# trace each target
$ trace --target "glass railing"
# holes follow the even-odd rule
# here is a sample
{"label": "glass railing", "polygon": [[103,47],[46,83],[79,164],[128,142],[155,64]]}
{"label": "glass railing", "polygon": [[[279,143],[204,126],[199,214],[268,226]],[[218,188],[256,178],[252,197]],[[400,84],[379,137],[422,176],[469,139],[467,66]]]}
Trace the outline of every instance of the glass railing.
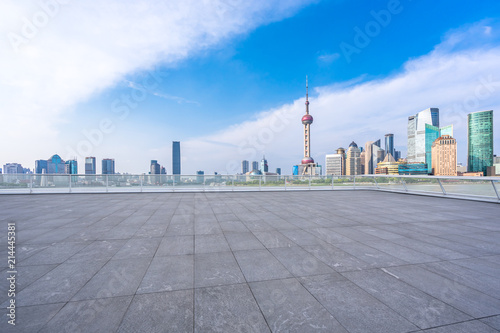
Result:
{"label": "glass railing", "polygon": [[145,174],[141,175],[123,174],[101,175],[35,174],[0,174],[0,193],[94,193],[117,192],[200,192],[223,191],[277,191],[300,190],[379,190],[458,197],[462,197],[500,201],[500,177],[447,177],[395,175],[317,176],[271,175],[156,175]]}

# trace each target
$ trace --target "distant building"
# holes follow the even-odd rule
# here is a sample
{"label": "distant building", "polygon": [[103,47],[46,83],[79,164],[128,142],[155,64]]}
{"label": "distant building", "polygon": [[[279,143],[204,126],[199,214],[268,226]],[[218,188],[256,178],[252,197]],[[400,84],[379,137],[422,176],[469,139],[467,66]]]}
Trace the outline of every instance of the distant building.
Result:
{"label": "distant building", "polygon": [[468,159],[467,168],[468,172],[482,172],[486,175],[486,168],[493,165],[493,110],[488,111],[481,111],[468,114]]}
{"label": "distant building", "polygon": [[181,173],[181,159],[180,142],[178,141],[173,141],[172,146],[172,174],[176,175],[180,175]]}
{"label": "distant building", "polygon": [[356,143],[353,141],[349,146],[349,147],[346,153],[346,161],[345,174],[348,175],[358,175],[362,174],[361,156],[361,152]]}
{"label": "distant building", "polygon": [[22,165],[17,163],[8,163],[3,166],[3,173],[6,174],[22,174],[24,173]]}
{"label": "distant building", "polygon": [[432,145],[432,173],[437,176],[457,176],[457,143],[455,139],[449,135],[443,135],[434,141]]}
{"label": "distant building", "polygon": [[160,164],[156,161],[158,160],[151,160],[150,165],[150,174],[154,175],[158,175],[161,174],[161,169]]}
{"label": "distant building", "polygon": [[85,160],[85,174],[88,175],[96,174],[96,158],[94,157],[86,157]]}
{"label": "distant building", "polygon": [[365,174],[375,174],[375,170],[377,167],[378,163],[384,161],[385,154],[384,150],[380,148],[380,139],[376,141],[370,141],[365,144]]}
{"label": "distant building", "polygon": [[268,163],[266,159],[265,160],[265,156],[263,156],[263,157],[260,164],[260,169],[258,169],[262,172],[260,173],[268,172]]}
{"label": "distant building", "polygon": [[57,153],[47,160],[47,170],[48,174],[65,174],[66,172],[66,168],[65,163]]}
{"label": "distant building", "polygon": [[465,166],[460,163],[458,163],[457,166],[457,174],[460,175],[467,172],[467,166]]}
{"label": "distant building", "polygon": [[327,154],[325,157],[325,174],[328,175],[336,175],[340,176],[345,174],[345,149],[341,148],[338,148],[336,154]]}
{"label": "distant building", "polygon": [[407,159],[408,163],[426,163],[425,158],[425,141],[426,124],[436,127],[439,127],[439,108],[429,108],[418,113],[414,116],[409,116],[407,130],[408,138],[408,152]]}
{"label": "distant building", "polygon": [[365,174],[365,160],[366,152],[362,150],[361,150],[361,146],[360,149],[361,152],[360,155],[361,168],[359,169],[361,169],[361,173],[359,174]]}
{"label": "distant building", "polygon": [[385,137],[385,152],[386,154],[390,154],[394,157],[395,153],[394,155],[394,134],[386,134]]}
{"label": "distant building", "polygon": [[76,159],[72,159],[74,160],[67,160],[65,163],[65,173],[68,174],[78,174],[78,164]]}
{"label": "distant building", "polygon": [[47,160],[36,160],[35,163],[35,173],[37,174],[48,173],[47,164]]}
{"label": "distant building", "polygon": [[396,161],[399,161],[397,160],[401,159],[401,151],[396,150],[395,149],[394,154],[393,156]]}
{"label": "distant building", "polygon": [[252,164],[252,169],[249,171],[258,170],[259,170],[259,163],[257,161],[253,161]]}
{"label": "distant building", "polygon": [[281,168],[276,168],[276,173],[277,175],[281,175]]}
{"label": "distant building", "polygon": [[249,161],[245,160],[243,160],[241,165],[242,169],[240,170],[242,170],[242,174],[245,174],[250,171],[249,168]]}
{"label": "distant building", "polygon": [[396,161],[390,153],[385,156],[385,157],[383,161],[378,163],[376,168],[375,170],[375,174],[397,175],[399,174],[399,165],[400,163]]}
{"label": "distant building", "polygon": [[107,158],[102,160],[102,174],[115,174],[115,160],[110,158]]}
{"label": "distant building", "polygon": [[426,163],[400,163],[398,167],[398,173],[401,175],[428,175],[428,168]]}

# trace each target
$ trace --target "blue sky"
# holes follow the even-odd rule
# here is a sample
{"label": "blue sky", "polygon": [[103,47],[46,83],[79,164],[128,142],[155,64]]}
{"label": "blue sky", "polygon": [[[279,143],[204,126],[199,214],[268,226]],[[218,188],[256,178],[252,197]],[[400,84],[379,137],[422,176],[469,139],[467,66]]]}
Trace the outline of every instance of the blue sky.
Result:
{"label": "blue sky", "polygon": [[[495,1],[438,1],[412,0],[390,1],[258,1],[251,4],[236,0],[206,2],[202,7],[195,1],[171,2],[151,1],[111,1],[106,5],[97,2],[57,4],[57,12],[47,11],[36,2],[21,4],[11,0],[2,5],[1,16],[2,46],[7,52],[0,60],[4,79],[0,80],[3,117],[6,121],[0,138],[3,143],[0,163],[17,162],[32,168],[36,159],[46,159],[56,152],[66,159],[76,155],[82,172],[84,156],[115,157],[117,172],[147,173],[150,159],[157,159],[171,174],[171,141],[180,139],[183,158],[183,174],[197,171],[229,173],[239,172],[238,163],[243,159],[257,160],[265,153],[272,170],[280,166],[286,174],[302,158],[301,115],[304,111],[305,75],[309,76],[312,115],[316,118],[312,128],[312,155],[320,164],[324,164],[324,155],[355,141],[360,145],[383,137],[387,133],[395,133],[396,148],[406,152],[406,117],[429,107],[441,108],[441,125],[454,124],[458,141],[459,161],[466,163],[466,113],[480,110],[498,109],[500,84],[499,3]],[[44,9],[49,23],[38,28],[34,36],[23,36],[23,25]],[[358,30],[368,35],[360,45]],[[13,43],[14,34],[25,39],[19,44]],[[500,146],[499,136],[495,135],[496,154]],[[357,48],[346,56],[346,48]]]}

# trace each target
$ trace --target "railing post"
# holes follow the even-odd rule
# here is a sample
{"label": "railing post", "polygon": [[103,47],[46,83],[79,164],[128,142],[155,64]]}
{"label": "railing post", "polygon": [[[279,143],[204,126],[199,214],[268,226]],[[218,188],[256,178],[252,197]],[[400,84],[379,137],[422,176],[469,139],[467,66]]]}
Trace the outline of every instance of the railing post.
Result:
{"label": "railing post", "polygon": [[206,175],[203,175],[203,192],[207,191],[206,190]]}
{"label": "railing post", "polygon": [[72,177],[71,175],[67,176],[69,177],[69,193],[72,193]]}
{"label": "railing post", "polygon": [[354,191],[356,188],[356,176],[353,176],[354,184]]}
{"label": "railing post", "polygon": [[284,177],[284,184],[285,192],[287,189],[287,180],[285,175]]}
{"label": "railing post", "polygon": [[332,175],[331,189],[334,190],[334,176]]}
{"label": "railing post", "polygon": [[259,176],[259,191],[261,191],[261,186],[262,176]]}
{"label": "railing post", "polygon": [[491,180],[491,183],[493,187],[495,192],[498,199],[499,201],[500,199],[500,195],[494,183],[494,180]]}
{"label": "railing post", "polygon": [[175,177],[173,174],[172,179],[172,192],[175,192]]}
{"label": "railing post", "polygon": [[106,193],[108,193],[108,174],[106,174]]}
{"label": "railing post", "polygon": [[311,179],[312,175],[310,173],[309,178],[309,190],[311,190]]}
{"label": "railing post", "polygon": [[405,182],[404,181],[402,177],[400,180],[406,192],[408,192],[408,189]]}
{"label": "railing post", "polygon": [[444,195],[446,195],[446,192],[439,178],[437,179],[440,186]]}
{"label": "railing post", "polygon": [[30,192],[28,193],[32,194],[32,187],[33,179],[32,175],[29,175],[29,186]]}
{"label": "railing post", "polygon": [[373,178],[373,179],[375,182],[377,189],[381,189],[380,188],[376,179],[374,175]]}
{"label": "railing post", "polygon": [[143,190],[143,177],[140,177],[140,191],[142,194]]}
{"label": "railing post", "polygon": [[231,176],[232,180],[232,191],[234,191],[234,176]]}

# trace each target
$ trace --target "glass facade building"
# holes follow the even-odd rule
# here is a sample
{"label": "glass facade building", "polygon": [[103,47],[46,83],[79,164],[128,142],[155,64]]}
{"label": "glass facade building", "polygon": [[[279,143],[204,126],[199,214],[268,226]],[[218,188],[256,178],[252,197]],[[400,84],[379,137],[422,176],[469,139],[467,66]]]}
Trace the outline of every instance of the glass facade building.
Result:
{"label": "glass facade building", "polygon": [[425,163],[426,153],[426,139],[425,137],[426,129],[425,125],[428,124],[439,128],[439,108],[429,108],[418,113],[414,116],[410,116],[408,119],[408,125],[407,129],[408,137],[408,154],[407,159],[409,163]]}
{"label": "glass facade building", "polygon": [[65,163],[61,158],[59,155],[55,154],[51,158],[47,160],[47,173],[50,174],[65,174],[66,172],[66,168]]}
{"label": "glass facade building", "polygon": [[172,146],[172,173],[175,175],[180,175],[181,173],[181,159],[180,142],[178,141],[173,141]]}
{"label": "glass facade building", "polygon": [[385,150],[386,154],[391,154],[394,158],[394,134],[386,134],[385,137]]}
{"label": "glass facade building", "polygon": [[440,138],[440,132],[439,128],[428,124],[425,124],[425,163],[427,164],[428,172],[428,173],[432,173],[432,145],[436,139]]}
{"label": "glass facade building", "polygon": [[407,163],[405,164],[400,164],[398,167],[398,171],[399,175],[427,175],[428,173],[428,168],[426,163]]}
{"label": "glass facade building", "polygon": [[468,114],[468,155],[467,172],[482,172],[486,174],[486,168],[493,165],[493,110],[481,111]]}
{"label": "glass facade building", "polygon": [[252,169],[249,171],[258,170],[259,170],[259,163],[257,161],[253,161],[252,164]]}
{"label": "glass facade building", "polygon": [[113,159],[103,159],[102,162],[102,174],[115,174],[115,160]]}
{"label": "glass facade building", "polygon": [[85,174],[96,174],[96,158],[94,157],[86,157],[85,160]]}
{"label": "glass facade building", "polygon": [[249,161],[245,160],[243,160],[242,163],[242,174],[245,174],[250,171],[249,168]]}

